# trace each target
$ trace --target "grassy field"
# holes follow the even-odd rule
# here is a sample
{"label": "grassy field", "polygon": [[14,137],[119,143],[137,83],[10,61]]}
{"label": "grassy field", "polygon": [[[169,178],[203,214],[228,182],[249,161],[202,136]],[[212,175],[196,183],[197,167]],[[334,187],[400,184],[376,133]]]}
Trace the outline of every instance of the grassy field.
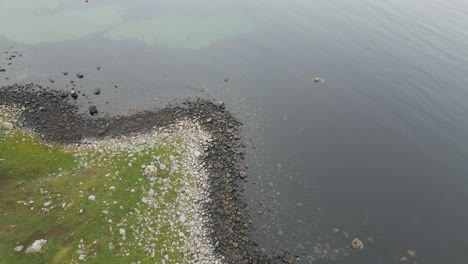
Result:
{"label": "grassy field", "polygon": [[[45,144],[39,140],[15,130],[6,135],[4,130],[0,130],[0,263],[75,263],[84,262],[78,258],[83,255],[87,263],[160,263],[164,257],[166,263],[180,263],[184,256],[184,235],[190,236],[178,220],[178,194],[182,185],[182,175],[177,173],[159,172],[153,188],[156,198],[151,206],[141,200],[147,196],[150,187],[149,182],[143,175],[142,166],[152,161],[154,156],[160,156],[163,164],[170,166],[169,155],[177,156],[174,147],[150,146],[140,153],[132,154],[124,152],[114,153],[103,151],[93,151],[77,154],[79,149],[57,145]],[[25,249],[37,239],[46,239],[47,243],[40,252],[26,254]],[[20,244],[25,248],[19,253],[13,249]],[[95,200],[89,199],[89,195],[95,195]],[[125,237],[121,232],[125,229]]]}

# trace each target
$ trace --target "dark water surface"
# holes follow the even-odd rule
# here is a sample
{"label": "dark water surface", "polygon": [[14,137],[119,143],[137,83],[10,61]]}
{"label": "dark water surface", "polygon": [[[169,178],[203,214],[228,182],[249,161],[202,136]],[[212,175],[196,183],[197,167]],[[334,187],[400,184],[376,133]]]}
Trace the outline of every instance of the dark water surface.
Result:
{"label": "dark water surface", "polygon": [[[257,0],[253,1],[203,0],[198,1],[160,0],[110,1],[0,0],[0,67],[7,71],[0,73],[0,83],[33,82],[59,89],[71,90],[70,80],[100,109],[116,113],[162,105],[170,99],[191,96],[203,96],[229,102],[227,107],[245,122],[246,137],[251,139],[248,158],[250,177],[247,194],[251,200],[257,240],[266,248],[279,248],[306,253],[319,263],[399,263],[407,259],[407,263],[467,263],[468,257],[468,0],[346,0]],[[366,248],[358,253],[349,249],[349,242],[356,237],[363,241]],[[323,77],[327,82],[314,84],[312,77]],[[100,96],[91,95],[96,86],[103,90]],[[75,78],[77,72],[86,75],[83,79]],[[312,258],[302,257],[304,263]]]}

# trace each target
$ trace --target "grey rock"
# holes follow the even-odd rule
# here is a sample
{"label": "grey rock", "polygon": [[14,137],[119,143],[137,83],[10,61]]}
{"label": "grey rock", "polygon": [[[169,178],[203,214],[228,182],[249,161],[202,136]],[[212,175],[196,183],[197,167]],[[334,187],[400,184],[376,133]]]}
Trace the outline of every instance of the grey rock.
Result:
{"label": "grey rock", "polygon": [[20,245],[16,247],[13,249],[17,252],[19,252],[23,250],[24,246],[22,245]]}
{"label": "grey rock", "polygon": [[98,111],[96,106],[91,106],[90,105],[89,110],[90,115],[94,116],[94,115],[98,114]]}
{"label": "grey rock", "polygon": [[42,247],[46,245],[47,244],[47,240],[41,239],[33,242],[26,250],[26,254],[38,252],[42,250]]}
{"label": "grey rock", "polygon": [[95,95],[99,95],[101,92],[101,90],[98,86],[96,89],[95,87],[94,93]]}

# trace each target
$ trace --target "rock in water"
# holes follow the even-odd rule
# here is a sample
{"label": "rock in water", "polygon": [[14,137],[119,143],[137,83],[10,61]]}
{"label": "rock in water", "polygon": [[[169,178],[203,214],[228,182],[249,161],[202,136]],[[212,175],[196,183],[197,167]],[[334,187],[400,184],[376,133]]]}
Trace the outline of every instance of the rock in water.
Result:
{"label": "rock in water", "polygon": [[72,90],[70,93],[70,94],[73,99],[77,99],[78,97],[78,95],[75,90]]}
{"label": "rock in water", "polygon": [[47,240],[41,239],[33,242],[26,250],[26,254],[38,252],[42,250],[42,247],[46,245],[47,244]]}
{"label": "rock in water", "polygon": [[96,106],[90,106],[89,109],[90,116],[91,114],[92,116],[99,113],[98,112],[98,111]]}
{"label": "rock in water", "polygon": [[153,165],[147,165],[145,168],[144,172],[146,177],[148,177],[148,179],[153,180],[155,179],[157,172],[157,168]]}
{"label": "rock in water", "polygon": [[325,80],[319,77],[316,77],[312,79],[315,83],[321,83],[325,81]]}
{"label": "rock in water", "polygon": [[355,249],[356,250],[362,250],[364,247],[363,242],[357,238],[355,238],[351,243],[351,248]]}

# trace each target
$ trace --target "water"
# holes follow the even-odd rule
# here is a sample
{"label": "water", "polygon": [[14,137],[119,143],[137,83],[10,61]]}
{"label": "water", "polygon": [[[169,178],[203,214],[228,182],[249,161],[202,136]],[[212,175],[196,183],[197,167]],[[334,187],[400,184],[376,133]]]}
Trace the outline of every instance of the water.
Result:
{"label": "water", "polygon": [[[56,89],[71,89],[70,76],[63,76],[62,71],[86,74],[82,81],[75,79],[77,88],[90,95],[97,85],[103,90],[101,96],[90,96],[97,107],[115,113],[162,105],[173,97],[202,96],[228,101],[230,109],[246,123],[245,135],[253,140],[249,147],[249,168],[252,181],[248,186],[247,196],[254,201],[252,212],[257,229],[256,236],[264,247],[304,251],[320,263],[400,263],[403,256],[411,263],[464,263],[468,257],[468,206],[468,51],[468,2],[461,0],[395,0],[391,1],[353,0],[344,1],[306,0],[285,1],[275,0],[242,1],[213,0],[191,1],[97,1],[65,3],[52,0],[34,1],[30,0],[12,1],[0,0],[0,47],[2,51],[19,51],[24,55],[11,61],[1,58],[0,65],[8,71],[1,74],[0,85],[22,81],[40,83]],[[364,242],[365,250],[356,253],[347,246],[356,236]],[[312,77],[323,77],[326,83],[313,83]],[[407,250],[413,250],[417,256],[411,257]]]}

